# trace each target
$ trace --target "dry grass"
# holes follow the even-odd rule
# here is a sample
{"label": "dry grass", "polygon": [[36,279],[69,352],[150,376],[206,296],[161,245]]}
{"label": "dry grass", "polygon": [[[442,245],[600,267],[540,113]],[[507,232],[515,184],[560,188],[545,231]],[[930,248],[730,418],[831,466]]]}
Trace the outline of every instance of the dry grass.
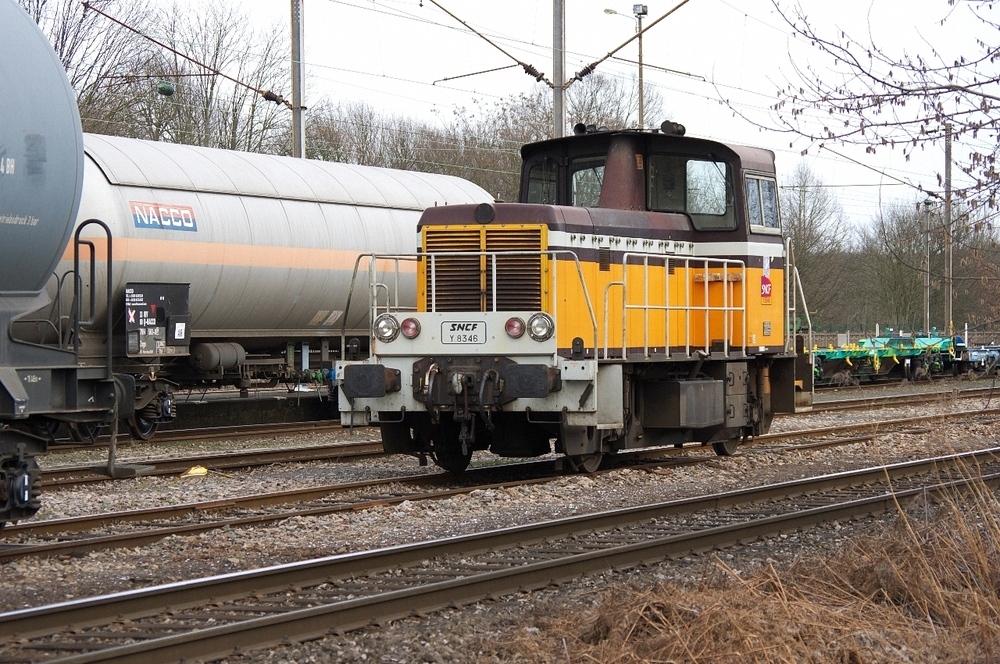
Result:
{"label": "dry grass", "polygon": [[523,631],[492,654],[493,661],[637,663],[642,662],[700,662],[727,663],[766,662],[859,664],[909,662],[1000,662],[1000,506],[991,490],[980,485],[972,494],[955,495],[932,506],[921,504],[902,509],[895,528],[879,537],[855,537],[830,559],[803,560],[780,571],[770,565],[742,575],[716,559],[698,583],[665,585],[653,589],[616,591],[601,598],[595,609],[583,614],[539,617],[537,630]]}

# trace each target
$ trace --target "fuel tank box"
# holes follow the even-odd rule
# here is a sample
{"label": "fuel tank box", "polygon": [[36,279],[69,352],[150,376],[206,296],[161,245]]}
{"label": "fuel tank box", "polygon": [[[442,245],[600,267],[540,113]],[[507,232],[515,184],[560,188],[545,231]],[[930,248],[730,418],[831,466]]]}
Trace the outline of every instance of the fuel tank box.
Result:
{"label": "fuel tank box", "polygon": [[694,380],[692,381],[652,381],[641,384],[641,394],[644,416],[643,421],[645,426],[651,428],[702,428],[722,424],[725,420],[725,382],[720,380]]}
{"label": "fuel tank box", "polygon": [[126,352],[130,358],[169,356],[184,356],[189,354],[191,314],[189,308],[189,284],[169,283],[127,283],[125,290],[125,314]]}

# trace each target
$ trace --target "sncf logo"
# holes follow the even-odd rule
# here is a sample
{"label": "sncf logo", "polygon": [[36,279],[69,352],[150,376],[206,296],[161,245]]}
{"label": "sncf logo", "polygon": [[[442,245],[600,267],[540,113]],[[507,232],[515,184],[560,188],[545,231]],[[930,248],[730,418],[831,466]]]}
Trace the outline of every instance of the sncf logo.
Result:
{"label": "sncf logo", "polygon": [[478,323],[472,322],[470,323],[450,323],[449,330],[451,332],[465,332],[476,331]]}

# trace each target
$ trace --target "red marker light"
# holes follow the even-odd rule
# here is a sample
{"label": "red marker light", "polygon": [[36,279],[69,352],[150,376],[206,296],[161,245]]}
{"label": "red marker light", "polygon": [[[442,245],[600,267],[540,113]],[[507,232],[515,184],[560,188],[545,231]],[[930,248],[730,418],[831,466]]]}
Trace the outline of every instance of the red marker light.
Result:
{"label": "red marker light", "polygon": [[517,317],[513,317],[508,319],[505,325],[505,329],[508,336],[515,339],[521,337],[525,331],[525,324],[523,320]]}
{"label": "red marker light", "polygon": [[404,337],[410,339],[416,338],[420,333],[421,328],[418,320],[414,318],[407,318],[402,321],[401,326],[401,332]]}

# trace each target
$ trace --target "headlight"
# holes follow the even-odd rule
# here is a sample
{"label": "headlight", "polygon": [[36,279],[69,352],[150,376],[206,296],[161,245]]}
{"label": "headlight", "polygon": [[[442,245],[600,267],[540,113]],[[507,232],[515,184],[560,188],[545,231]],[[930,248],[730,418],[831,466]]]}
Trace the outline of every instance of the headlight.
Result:
{"label": "headlight", "polygon": [[377,339],[384,343],[393,341],[397,336],[399,332],[399,323],[392,314],[382,314],[374,321],[374,334]]}
{"label": "headlight", "polygon": [[528,331],[532,339],[540,342],[548,340],[552,337],[554,330],[554,323],[551,317],[544,313],[537,313],[530,318],[528,322]]}
{"label": "headlight", "polygon": [[401,325],[401,331],[403,336],[408,339],[414,339],[420,334],[421,328],[418,320],[414,318],[405,318]]}
{"label": "headlight", "polygon": [[523,320],[517,317],[512,317],[506,321],[505,330],[509,337],[516,339],[521,337],[524,333],[525,329],[525,325]]}

